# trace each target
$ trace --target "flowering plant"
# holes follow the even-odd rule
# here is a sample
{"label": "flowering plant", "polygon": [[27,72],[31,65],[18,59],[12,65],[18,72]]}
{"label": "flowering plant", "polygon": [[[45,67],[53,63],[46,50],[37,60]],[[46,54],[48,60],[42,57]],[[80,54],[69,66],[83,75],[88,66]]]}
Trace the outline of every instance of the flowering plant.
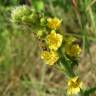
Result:
{"label": "flowering plant", "polygon": [[90,90],[96,90],[94,88],[89,90],[85,89],[82,81],[79,76],[75,73],[74,69],[75,68],[73,67],[78,65],[79,58],[81,51],[81,49],[78,43],[76,38],[72,36],[70,36],[62,35],[65,33],[60,30],[62,25],[62,20],[56,17],[50,17],[46,16],[43,14],[37,12],[31,8],[25,5],[21,6],[20,6],[12,10],[12,14],[11,15],[13,24],[14,23],[20,24],[18,23],[26,24],[27,27],[27,24],[31,26],[36,26],[33,28],[38,29],[33,33],[35,34],[37,39],[40,39],[40,43],[41,41],[44,48],[42,48],[41,56],[40,56],[44,63],[49,65],[50,66],[55,66],[59,70],[65,73],[68,77],[67,92],[65,93],[69,96],[72,95],[89,96]]}

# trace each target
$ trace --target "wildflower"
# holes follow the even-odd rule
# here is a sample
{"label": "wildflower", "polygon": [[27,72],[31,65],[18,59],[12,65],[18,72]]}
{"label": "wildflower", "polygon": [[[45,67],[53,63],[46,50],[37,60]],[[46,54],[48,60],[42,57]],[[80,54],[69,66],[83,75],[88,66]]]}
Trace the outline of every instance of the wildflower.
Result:
{"label": "wildflower", "polygon": [[58,54],[56,53],[58,52],[52,51],[48,52],[50,51],[43,51],[41,55],[41,58],[44,59],[45,63],[50,65],[54,65],[54,63],[56,63],[59,58]]}
{"label": "wildflower", "polygon": [[67,94],[70,95],[74,94],[78,94],[83,86],[83,84],[79,78],[78,76],[72,78],[68,81],[68,85]]}
{"label": "wildflower", "polygon": [[25,17],[23,19],[27,18],[24,16],[28,16],[31,12],[30,8],[28,6],[24,5],[22,6],[16,7],[16,8],[12,10],[11,17],[12,17],[12,21],[15,22],[21,21],[23,16]]}
{"label": "wildflower", "polygon": [[48,23],[48,27],[51,29],[54,29],[55,30],[59,28],[60,26],[62,21],[55,17],[56,18],[49,18],[47,19]]}
{"label": "wildflower", "polygon": [[66,45],[65,48],[66,54],[68,54],[70,56],[74,57],[75,55],[75,57],[79,55],[80,55],[81,51],[81,49],[78,44],[73,44],[69,45]]}
{"label": "wildflower", "polygon": [[60,47],[62,43],[63,37],[62,35],[56,33],[55,30],[50,31],[52,32],[47,36],[47,41],[49,48],[55,50],[55,51]]}

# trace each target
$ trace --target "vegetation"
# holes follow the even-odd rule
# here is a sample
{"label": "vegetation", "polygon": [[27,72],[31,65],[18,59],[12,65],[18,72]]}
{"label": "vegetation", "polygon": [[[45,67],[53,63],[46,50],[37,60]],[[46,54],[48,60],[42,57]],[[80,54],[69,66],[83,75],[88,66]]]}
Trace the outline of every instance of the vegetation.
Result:
{"label": "vegetation", "polygon": [[95,29],[96,23],[96,0],[0,0],[0,96],[95,96],[96,94],[96,66],[95,62],[96,62],[95,58],[96,54],[95,50],[96,36],[96,27]]}

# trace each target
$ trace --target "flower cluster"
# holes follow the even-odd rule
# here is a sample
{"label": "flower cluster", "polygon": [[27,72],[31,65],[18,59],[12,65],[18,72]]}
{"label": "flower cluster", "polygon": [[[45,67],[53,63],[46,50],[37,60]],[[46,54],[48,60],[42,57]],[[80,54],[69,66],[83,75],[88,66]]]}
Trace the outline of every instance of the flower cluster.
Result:
{"label": "flower cluster", "polygon": [[[61,34],[60,26],[61,27],[62,20],[56,17],[50,17],[50,18],[40,14],[36,12],[31,8],[30,8],[27,6],[23,5],[18,7],[13,10],[11,15],[12,19],[13,22],[26,23],[35,24],[33,25],[38,26],[34,28],[36,34],[39,39],[44,40],[44,42],[42,42],[45,48],[45,49],[42,50],[41,55],[41,59],[43,59],[44,63],[45,63],[52,66],[53,65],[58,65],[60,70],[61,69],[64,68],[65,71],[66,69],[66,74],[67,72],[70,78],[72,78],[68,81],[68,85],[67,92],[69,94],[75,94],[79,93],[82,87],[82,83],[80,79],[75,75],[75,77],[72,77],[74,74],[71,73],[74,73],[72,68],[73,68],[74,64],[75,66],[77,62],[78,64],[78,58],[81,52],[81,48],[79,46],[76,42],[77,39],[76,38],[71,36],[68,36]],[[64,33],[63,31],[62,29],[62,33]],[[69,75],[70,72],[71,75]]]}
{"label": "flower cluster", "polygon": [[[47,27],[48,27],[52,30],[51,31],[46,37],[46,42],[48,46],[49,50],[47,50],[52,52],[46,52],[49,53],[56,53],[54,55],[50,54],[50,58],[47,58],[47,62],[47,64],[52,65],[53,65],[58,61],[59,57],[58,52],[57,51],[62,44],[63,38],[64,37],[60,34],[56,32],[56,29],[60,27],[61,23],[61,21],[55,17],[56,18],[48,18],[47,21],[47,25],[46,23]],[[46,56],[42,54],[46,53],[45,52],[44,50],[41,55],[41,58],[42,56],[44,60],[46,60]],[[48,63],[49,62],[50,60],[50,63]],[[57,52],[57,56],[56,54]]]}
{"label": "flower cluster", "polygon": [[36,20],[38,18],[36,12],[35,14],[35,10],[34,10],[29,7],[25,5],[21,5],[23,6],[19,6],[13,9],[11,14],[12,22],[17,22],[22,23],[20,22],[24,23],[22,22],[30,23],[34,23]]}

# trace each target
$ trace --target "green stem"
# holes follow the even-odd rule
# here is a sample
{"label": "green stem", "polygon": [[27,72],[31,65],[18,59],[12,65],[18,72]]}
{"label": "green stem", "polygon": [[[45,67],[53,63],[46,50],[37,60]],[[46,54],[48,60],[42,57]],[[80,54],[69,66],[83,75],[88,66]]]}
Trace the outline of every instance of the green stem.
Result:
{"label": "green stem", "polygon": [[[67,60],[66,56],[63,54],[62,49],[61,47],[59,52],[61,56],[60,60],[63,66],[65,67],[67,75],[70,77],[74,77],[75,75],[75,74],[71,66],[72,65],[68,63],[72,63],[71,62]],[[64,70],[64,72],[65,72],[65,71]]]}

